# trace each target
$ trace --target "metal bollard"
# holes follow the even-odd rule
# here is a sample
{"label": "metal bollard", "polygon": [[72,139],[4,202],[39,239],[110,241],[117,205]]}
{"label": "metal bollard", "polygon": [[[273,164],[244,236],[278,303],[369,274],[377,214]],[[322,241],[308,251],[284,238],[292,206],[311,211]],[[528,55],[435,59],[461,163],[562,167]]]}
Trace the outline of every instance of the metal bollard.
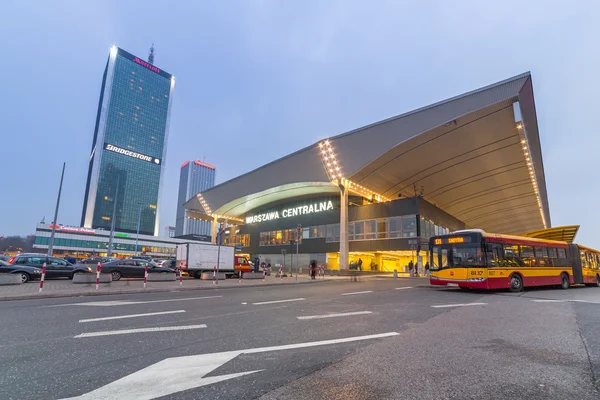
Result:
{"label": "metal bollard", "polygon": [[182,277],[183,262],[180,263],[179,274],[180,286],[181,288],[183,284]]}
{"label": "metal bollard", "polygon": [[39,293],[41,293],[42,292],[45,278],[46,268],[46,263],[43,263],[42,268],[41,281],[40,279]]}
{"label": "metal bollard", "polygon": [[394,269],[393,277],[396,278],[398,278],[398,273],[396,269]]}
{"label": "metal bollard", "polygon": [[148,273],[148,265],[146,262],[145,272],[144,277],[143,288],[146,289]]}

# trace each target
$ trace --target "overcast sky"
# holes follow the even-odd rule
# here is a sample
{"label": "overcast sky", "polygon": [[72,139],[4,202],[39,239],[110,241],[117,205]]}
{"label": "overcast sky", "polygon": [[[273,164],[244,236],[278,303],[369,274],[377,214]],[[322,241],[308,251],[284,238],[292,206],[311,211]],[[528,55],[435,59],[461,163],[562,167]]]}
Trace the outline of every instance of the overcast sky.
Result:
{"label": "overcast sky", "polygon": [[53,215],[62,162],[67,161],[59,223],[79,225],[101,80],[110,46],[114,44],[145,59],[153,41],[156,49],[155,64],[176,77],[163,195],[160,226],[174,225],[180,164],[187,159],[203,159],[217,167],[217,184],[325,138],[526,72],[532,72],[551,214],[553,225],[582,224],[577,242],[600,249],[600,236],[593,233],[600,220],[597,206],[600,197],[599,162],[600,145],[598,100],[600,53],[599,2],[593,1],[331,1],[120,1],[116,0],[48,1],[3,0],[0,15],[2,97],[0,103],[1,166],[0,235],[31,234],[43,216],[49,223]]}

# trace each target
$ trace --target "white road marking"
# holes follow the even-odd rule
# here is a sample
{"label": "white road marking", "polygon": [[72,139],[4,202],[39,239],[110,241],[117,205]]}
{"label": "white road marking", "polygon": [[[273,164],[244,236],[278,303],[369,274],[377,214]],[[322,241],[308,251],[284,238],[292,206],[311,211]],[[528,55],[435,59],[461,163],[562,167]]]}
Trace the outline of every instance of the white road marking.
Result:
{"label": "white road marking", "polygon": [[566,302],[565,300],[561,300],[547,299],[540,299],[538,300],[531,300],[532,302],[547,303],[561,303]]}
{"label": "white road marking", "polygon": [[409,289],[413,287],[398,287],[400,288],[395,288],[395,290],[400,290]]}
{"label": "white road marking", "polygon": [[435,308],[442,308],[457,307],[472,306],[483,305],[487,305],[487,303],[460,303],[459,304],[455,304],[435,305],[430,307]]}
{"label": "white road marking", "polygon": [[146,301],[117,300],[109,301],[103,301],[87,302],[66,304],[47,306],[48,307],[78,306],[96,306],[100,307],[117,306],[155,303],[166,302],[183,301],[204,299],[219,298],[224,297],[220,295],[218,296],[210,296],[196,297],[173,299],[156,300]]}
{"label": "white road marking", "polygon": [[600,304],[600,302],[596,301],[582,300],[568,299],[564,300],[552,299],[534,299],[536,300],[531,300],[532,302],[545,303],[560,303],[575,302],[579,303],[596,304]]}
{"label": "white road marking", "polygon": [[341,295],[345,296],[350,295],[365,294],[367,293],[371,293],[374,291],[362,291],[360,292],[356,292],[344,293]]}
{"label": "white road marking", "polygon": [[148,316],[160,315],[180,313],[185,313],[185,310],[176,310],[172,311],[156,312],[150,313],[136,314],[126,315],[107,317],[98,318],[86,319],[79,320],[79,323],[93,322],[100,321],[112,320],[121,319],[141,317]]}
{"label": "white road marking", "polygon": [[244,305],[247,305],[247,302],[243,302],[240,304]]}
{"label": "white road marking", "polygon": [[358,312],[337,313],[335,314],[316,315],[310,316],[300,316],[296,319],[303,320],[317,319],[328,318],[341,317],[348,316],[361,315],[370,314],[373,312],[367,311],[360,311]]}
{"label": "white road marking", "polygon": [[294,298],[296,299],[277,300],[273,301],[269,301],[252,303],[254,305],[260,305],[271,304],[289,302],[300,301],[307,300],[304,298]]}
{"label": "white road marking", "polygon": [[73,337],[78,338],[94,337],[115,335],[130,334],[135,333],[158,332],[186,330],[206,328],[208,326],[204,324],[198,325],[174,326],[148,328],[130,329],[123,330],[105,331],[83,333]]}
{"label": "white road marking", "polygon": [[[241,354],[251,354],[338,344],[359,341],[378,339],[399,335],[396,331],[386,333],[313,342],[299,343],[294,344],[198,355],[168,358],[92,391],[71,399],[90,400],[111,399],[120,398],[142,400],[148,400],[211,384],[262,371],[257,370],[225,375],[204,377]],[[195,379],[190,379],[191,375]]]}

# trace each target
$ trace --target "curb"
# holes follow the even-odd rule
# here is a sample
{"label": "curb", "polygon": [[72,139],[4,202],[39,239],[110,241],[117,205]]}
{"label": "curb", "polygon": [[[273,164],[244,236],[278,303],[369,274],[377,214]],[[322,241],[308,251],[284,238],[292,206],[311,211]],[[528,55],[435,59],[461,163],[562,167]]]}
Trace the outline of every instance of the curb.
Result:
{"label": "curb", "polygon": [[337,280],[326,280],[303,281],[284,283],[271,283],[249,284],[237,286],[230,285],[221,287],[203,287],[187,288],[183,287],[169,288],[133,289],[129,289],[109,291],[64,293],[49,293],[6,296],[0,296],[0,301],[29,300],[36,299],[59,298],[65,298],[112,295],[130,294],[151,293],[178,292],[182,292],[202,290],[233,289],[256,287],[267,287],[287,285],[293,285],[317,283],[334,282]]}

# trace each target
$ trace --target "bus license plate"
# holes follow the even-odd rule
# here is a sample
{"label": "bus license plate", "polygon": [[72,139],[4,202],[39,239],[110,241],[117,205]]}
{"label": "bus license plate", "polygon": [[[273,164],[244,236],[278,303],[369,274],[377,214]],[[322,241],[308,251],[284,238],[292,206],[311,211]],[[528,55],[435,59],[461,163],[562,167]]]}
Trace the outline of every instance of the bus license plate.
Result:
{"label": "bus license plate", "polygon": [[456,283],[447,283],[446,286],[449,287],[457,287],[460,286]]}

